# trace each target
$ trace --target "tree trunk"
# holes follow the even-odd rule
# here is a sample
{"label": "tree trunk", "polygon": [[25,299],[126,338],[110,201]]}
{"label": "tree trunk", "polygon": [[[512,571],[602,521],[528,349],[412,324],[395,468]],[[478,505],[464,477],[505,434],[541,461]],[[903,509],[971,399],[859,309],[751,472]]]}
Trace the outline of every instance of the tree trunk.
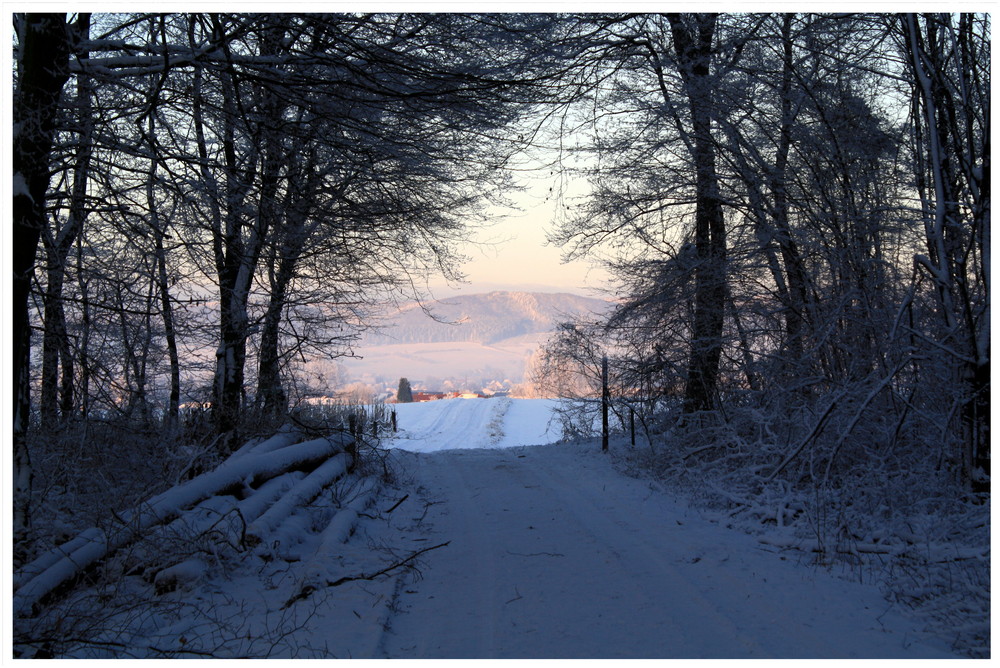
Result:
{"label": "tree trunk", "polygon": [[695,308],[691,347],[684,401],[684,413],[711,410],[715,404],[721,355],[726,289],[726,232],[715,160],[715,143],[712,136],[711,124],[714,111],[712,96],[713,78],[710,69],[716,15],[698,14],[686,19],[677,14],[668,14],[681,75],[689,102],[693,134],[692,153],[696,175],[695,239],[698,262],[695,272]]}
{"label": "tree trunk", "polygon": [[[296,272],[298,263],[307,242],[319,221],[307,221],[310,202],[293,197],[291,182],[283,206],[284,224],[276,229],[271,257],[270,288],[268,307],[263,320],[259,354],[257,401],[266,417],[277,418],[283,416],[287,410],[287,394],[281,383],[280,368],[279,336],[281,319],[287,304],[288,291]],[[319,179],[314,168],[313,156],[309,157],[302,168],[288,174],[288,181],[296,181],[296,189],[301,188],[302,192],[309,193],[318,185]]]}
{"label": "tree trunk", "polygon": [[[259,224],[262,231],[273,230],[274,234],[269,299],[262,327],[258,365],[257,402],[265,416],[275,419],[282,417],[287,409],[287,397],[280,379],[279,331],[281,318],[286,305],[287,291],[295,272],[295,267],[304,244],[303,231],[304,220],[290,206],[292,183],[288,184],[282,212],[277,203],[279,183],[284,165],[293,157],[285,154],[281,136],[277,129],[285,109],[285,104],[271,91],[264,91],[261,109],[266,119],[262,129],[264,147],[261,174],[261,190],[258,211]],[[274,56],[279,52],[284,30],[280,25],[272,24],[263,29],[260,41],[261,55]],[[290,182],[291,178],[286,171],[286,177]]]}
{"label": "tree trunk", "polygon": [[29,380],[30,336],[28,302],[40,234],[46,225],[45,200],[50,178],[49,162],[61,92],[69,76],[69,58],[71,50],[71,35],[63,14],[29,14],[24,17],[18,69],[18,84],[14,99],[13,190],[13,344],[14,488],[14,559],[17,564],[24,558],[25,541],[30,521],[31,464],[26,442],[30,406]]}
{"label": "tree trunk", "polygon": [[165,337],[168,351],[170,378],[170,390],[166,414],[168,426],[175,426],[179,414],[180,384],[180,366],[176,334],[169,285],[169,281],[166,269],[166,253],[163,242],[166,231],[158,227],[155,231],[156,237],[156,250],[157,280]]}
{"label": "tree trunk", "polygon": [[[222,187],[212,170],[208,147],[207,125],[203,108],[204,68],[195,66],[192,85],[192,110],[203,183],[211,218],[212,244],[219,289],[219,337],[211,400],[211,417],[222,453],[229,453],[236,447],[239,436],[237,431],[242,403],[248,320],[246,307],[252,275],[247,264],[255,255],[244,244],[241,206],[249,178],[240,174],[236,166],[234,90],[231,79],[223,85],[222,136],[211,138],[222,145],[225,161],[225,181]],[[213,39],[220,41],[224,29],[216,22]],[[230,73],[224,72],[219,75],[224,79]]]}
{"label": "tree trunk", "polygon": [[157,160],[155,142],[157,100],[155,96],[148,111],[148,134],[150,154],[149,174],[146,184],[146,196],[149,215],[149,223],[152,228],[155,239],[155,262],[156,280],[169,362],[170,390],[166,414],[166,421],[168,429],[176,425],[179,412],[180,382],[179,359],[168,273],[166,267],[166,252],[163,241],[167,236],[167,223],[161,219],[155,195],[155,186],[157,178]]}
{"label": "tree trunk", "polygon": [[93,374],[89,353],[91,331],[92,327],[91,316],[89,279],[85,275],[83,271],[83,246],[79,235],[76,244],[76,264],[77,278],[81,302],[80,327],[80,335],[77,348],[77,358],[79,365],[79,385],[77,394],[80,414],[85,419],[89,416],[90,394],[90,381]]}
{"label": "tree trunk", "polygon": [[[959,415],[962,437],[962,474],[965,484],[974,491],[987,491],[990,454],[989,429],[990,420],[988,272],[984,270],[989,264],[988,230],[989,214],[989,121],[976,119],[988,102],[973,95],[965,80],[974,76],[985,66],[970,50],[971,19],[961,16],[957,35],[950,15],[927,15],[922,19],[910,13],[900,18],[901,33],[905,38],[908,64],[914,77],[915,108],[920,111],[918,122],[927,128],[916,136],[927,144],[918,147],[918,160],[925,161],[923,193],[933,186],[933,202],[925,201],[927,256],[917,256],[916,261],[930,276],[943,320],[946,345],[958,351],[951,360],[958,381],[956,390],[962,407]],[[969,271],[968,260],[980,263]],[[960,81],[960,88],[951,77],[952,73]]]}
{"label": "tree trunk", "polygon": [[216,244],[216,258],[220,295],[220,342],[216,355],[216,368],[212,402],[212,412],[216,434],[221,437],[221,446],[224,453],[229,453],[238,443],[238,429],[243,398],[246,349],[249,322],[247,308],[253,273],[251,263],[255,264],[254,243],[245,244],[240,206],[247,187],[238,170],[235,146],[233,92],[226,89],[225,96],[223,149],[226,163],[225,184],[226,194],[225,229],[217,232],[222,235]]}
{"label": "tree trunk", "polygon": [[789,207],[786,176],[791,140],[791,131],[796,117],[791,98],[793,66],[793,45],[791,33],[791,14],[784,14],[782,21],[783,59],[780,94],[781,100],[781,120],[778,147],[771,186],[775,216],[775,238],[780,248],[787,281],[787,300],[785,317],[787,342],[790,360],[793,366],[801,362],[804,346],[805,313],[808,296],[806,276],[797,246],[791,234],[789,223]]}
{"label": "tree trunk", "polygon": [[279,344],[280,322],[285,306],[287,288],[293,275],[294,260],[290,258],[280,258],[277,271],[272,277],[268,307],[264,317],[261,336],[259,358],[257,400],[264,415],[270,418],[279,418],[287,411],[287,397],[281,382]]}
{"label": "tree trunk", "polygon": [[[224,222],[225,229],[214,228],[214,243],[220,294],[220,343],[216,355],[216,368],[212,402],[213,420],[223,454],[231,452],[239,445],[239,428],[245,391],[246,346],[249,335],[248,303],[253,280],[271,217],[259,208],[253,213],[247,210],[246,201],[256,178],[259,147],[252,141],[246,155],[238,156],[236,132],[237,120],[244,120],[245,109],[236,105],[239,97],[236,78],[231,67],[219,74],[223,96],[221,146],[224,160],[225,190],[225,215],[219,222]],[[274,189],[267,184],[261,186],[261,200],[272,205]],[[215,34],[221,42],[226,30],[217,16],[213,16]],[[269,171],[273,166],[265,164],[263,168],[265,181],[277,177]]]}
{"label": "tree trunk", "polygon": [[[40,398],[40,411],[43,424],[52,427],[59,421],[59,372],[62,367],[61,406],[64,420],[73,409],[73,359],[68,337],[63,304],[63,293],[68,256],[76,239],[80,234],[87,217],[87,188],[92,151],[93,120],[91,110],[92,84],[87,77],[77,79],[77,111],[80,130],[73,174],[73,182],[67,221],[53,238],[46,230],[44,237],[46,252],[46,289],[43,296],[44,318],[42,380]],[[90,31],[90,14],[81,14],[75,26],[76,34],[80,39],[88,39]],[[85,60],[87,53],[78,53],[78,58]]]}

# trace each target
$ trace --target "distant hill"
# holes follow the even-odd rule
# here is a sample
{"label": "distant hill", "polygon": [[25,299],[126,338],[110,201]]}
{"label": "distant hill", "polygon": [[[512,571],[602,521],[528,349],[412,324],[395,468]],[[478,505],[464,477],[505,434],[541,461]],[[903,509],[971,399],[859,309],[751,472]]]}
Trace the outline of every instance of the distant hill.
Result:
{"label": "distant hill", "polygon": [[496,291],[484,294],[460,295],[422,305],[414,303],[404,306],[398,313],[387,318],[380,330],[365,334],[360,347],[402,344],[464,342],[488,345],[517,337],[554,331],[558,324],[574,316],[607,312],[609,305],[608,301],[564,293],[513,292]]}

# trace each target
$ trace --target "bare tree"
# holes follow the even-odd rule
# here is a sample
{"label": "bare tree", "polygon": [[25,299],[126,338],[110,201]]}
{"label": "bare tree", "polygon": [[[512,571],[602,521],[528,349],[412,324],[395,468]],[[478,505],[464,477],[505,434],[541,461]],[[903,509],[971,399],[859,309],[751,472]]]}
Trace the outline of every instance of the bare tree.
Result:
{"label": "bare tree", "polygon": [[989,48],[989,16],[910,13],[898,18],[900,48],[913,81],[914,135],[916,159],[916,185],[921,198],[927,253],[915,255],[915,263],[931,282],[944,328],[930,337],[935,345],[948,354],[959,391],[956,400],[961,423],[963,450],[961,459],[964,479],[976,489],[988,488],[989,454],[989,220],[990,215]]}
{"label": "bare tree", "polygon": [[49,161],[62,89],[69,77],[69,62],[73,32],[62,14],[27,14],[16,17],[15,23],[19,31],[14,109],[13,173],[14,177],[13,205],[14,331],[13,361],[14,439],[14,502],[15,562],[23,559],[23,540],[30,524],[31,465],[25,441],[30,405],[28,370],[30,355],[30,332],[28,316],[28,300],[39,240],[46,226],[45,203],[50,176]]}

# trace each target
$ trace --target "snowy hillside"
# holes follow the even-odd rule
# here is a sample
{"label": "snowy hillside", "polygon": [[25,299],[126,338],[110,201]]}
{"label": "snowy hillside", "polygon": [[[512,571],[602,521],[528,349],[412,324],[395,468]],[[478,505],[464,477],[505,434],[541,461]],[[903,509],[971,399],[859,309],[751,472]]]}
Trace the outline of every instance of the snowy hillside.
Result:
{"label": "snowy hillside", "polygon": [[460,295],[422,305],[414,303],[404,306],[399,313],[388,317],[381,331],[366,334],[361,346],[448,342],[471,342],[490,344],[520,336],[554,331],[558,323],[576,315],[607,312],[609,303],[602,300],[565,293],[536,293],[496,291],[486,294]]}
{"label": "snowy hillside", "polygon": [[[538,445],[556,442],[561,438],[560,429],[553,419],[552,409],[558,400],[541,399],[537,400],[499,398],[486,400],[447,400],[408,404],[400,404],[395,407],[398,415],[400,430],[390,447],[417,452],[430,452],[455,449],[501,448],[522,445]],[[462,430],[455,425],[464,425]]]}
{"label": "snowy hillside", "polygon": [[566,293],[551,293],[494,291],[486,294],[460,295],[422,305],[414,303],[406,305],[397,313],[385,316],[379,331],[367,333],[356,347],[357,358],[346,358],[339,361],[349,376],[375,385],[396,383],[401,376],[418,381],[430,389],[442,389],[445,385],[459,389],[478,389],[494,381],[506,386],[523,382],[526,362],[531,354],[545,342],[560,323],[574,316],[606,313],[610,302]]}

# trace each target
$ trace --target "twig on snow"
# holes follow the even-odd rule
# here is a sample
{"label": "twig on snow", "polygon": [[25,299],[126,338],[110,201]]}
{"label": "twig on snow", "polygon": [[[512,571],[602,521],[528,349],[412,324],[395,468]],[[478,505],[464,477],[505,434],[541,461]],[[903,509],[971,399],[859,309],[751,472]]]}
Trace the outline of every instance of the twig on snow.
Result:
{"label": "twig on snow", "polygon": [[[333,581],[327,581],[325,587],[335,587],[353,581],[371,581],[394,570],[404,566],[426,552],[450,545],[450,541],[447,542],[419,550],[413,553],[404,559],[386,567],[372,574],[362,574],[354,576],[345,576]],[[286,609],[295,603],[308,597],[319,588],[319,586],[310,584],[303,587],[296,595],[291,598],[282,606],[282,610]]]}
{"label": "twig on snow", "polygon": [[390,508],[386,512],[387,514],[392,512],[407,499],[409,498],[409,494],[406,494],[400,499]]}

